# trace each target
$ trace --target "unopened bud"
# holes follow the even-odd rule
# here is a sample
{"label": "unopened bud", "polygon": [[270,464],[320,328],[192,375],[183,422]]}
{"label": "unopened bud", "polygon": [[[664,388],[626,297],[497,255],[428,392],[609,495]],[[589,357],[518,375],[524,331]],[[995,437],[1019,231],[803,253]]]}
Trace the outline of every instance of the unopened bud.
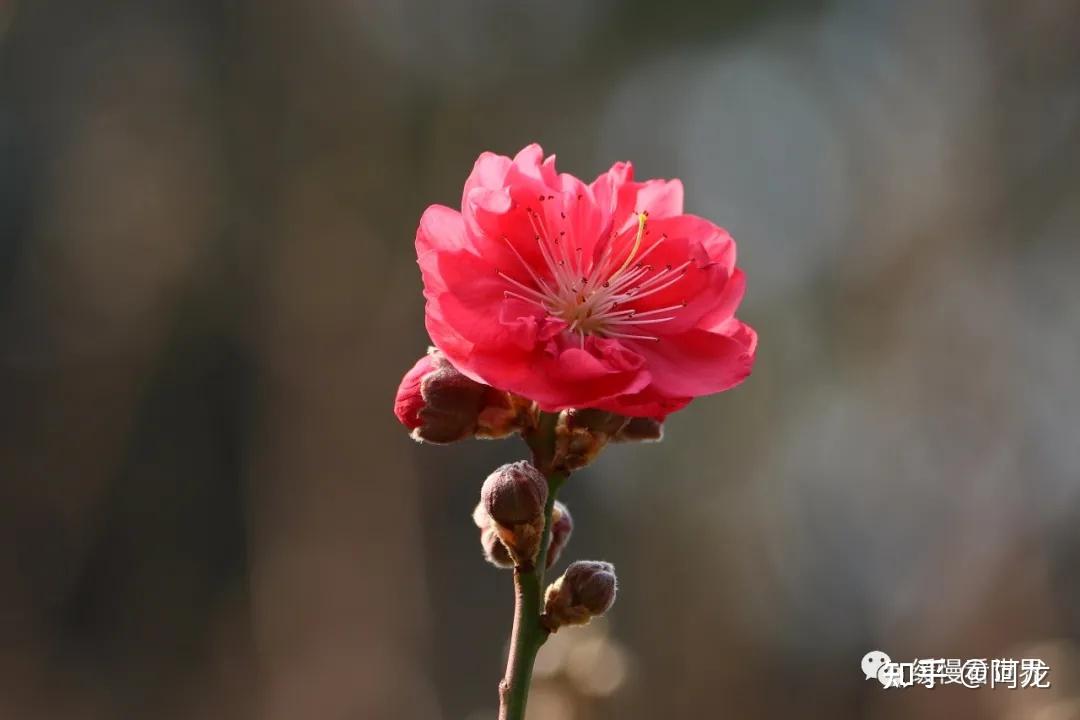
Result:
{"label": "unopened bud", "polygon": [[501,539],[518,565],[530,564],[536,557],[544,527],[544,514],[548,491],[547,482],[543,474],[529,462],[520,461],[502,466],[488,476],[481,489],[481,501]]}
{"label": "unopened bud", "polygon": [[551,531],[546,561],[546,568],[552,567],[569,541],[573,528],[573,520],[566,506],[561,501],[556,501],[553,506]]}
{"label": "unopened bud", "polygon": [[515,564],[506,546],[502,541],[497,530],[493,525],[481,531],[481,543],[486,561],[499,568],[512,568]]}
{"label": "unopened bud", "polygon": [[514,562],[507,548],[500,538],[496,525],[487,512],[482,501],[476,505],[472,515],[474,523],[480,530],[480,539],[483,552],[486,560],[493,565],[500,568],[514,568]]}
{"label": "unopened bud", "polygon": [[531,522],[537,517],[543,515],[547,497],[547,481],[537,468],[527,461],[520,461],[502,466],[490,474],[483,484],[481,495],[484,506],[490,516],[496,523],[508,527],[523,523]]}
{"label": "unopened bud", "polygon": [[617,586],[613,565],[602,561],[576,561],[569,566],[564,574],[548,587],[545,594],[545,609],[541,621],[550,632],[555,632],[561,627],[568,625],[583,625],[593,618],[604,614],[614,603]]}
{"label": "unopened bud", "polygon": [[614,413],[601,410],[587,408],[566,411],[569,427],[586,429],[596,433],[602,433],[609,436],[617,434],[628,422],[631,418]]}
{"label": "unopened bud", "polygon": [[492,525],[493,523],[485,508],[482,499],[476,506],[472,514],[472,518],[476,526],[482,530]]}
{"label": "unopened bud", "polygon": [[555,448],[553,466],[561,471],[569,471],[581,468],[592,462],[606,445],[628,422],[630,418],[605,411],[593,409],[570,409],[562,412],[556,425]]}
{"label": "unopened bud", "polygon": [[522,431],[532,426],[536,421],[538,409],[532,401],[513,394],[501,391],[488,387],[483,407],[478,416],[474,436],[479,439],[500,439]]}
{"label": "unopened bud", "polygon": [[531,423],[534,410],[531,402],[472,380],[457,370],[439,350],[433,348],[405,374],[398,389],[395,401],[395,414],[416,440],[444,444],[471,437],[498,438],[520,431]]}
{"label": "unopened bud", "polygon": [[657,419],[642,417],[634,417],[612,438],[616,442],[660,442],[663,438],[663,423]]}
{"label": "unopened bud", "polygon": [[421,393],[421,382],[426,375],[435,370],[435,358],[429,354],[420,358],[405,375],[399,385],[395,399],[394,411],[396,416],[401,423],[411,430],[419,428],[422,424],[420,413],[425,408],[425,402]]}

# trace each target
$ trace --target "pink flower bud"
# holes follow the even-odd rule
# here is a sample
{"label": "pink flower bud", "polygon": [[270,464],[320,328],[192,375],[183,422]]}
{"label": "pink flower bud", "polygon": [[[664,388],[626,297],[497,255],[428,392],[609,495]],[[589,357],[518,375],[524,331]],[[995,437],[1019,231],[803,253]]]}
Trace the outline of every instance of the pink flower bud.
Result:
{"label": "pink flower bud", "polygon": [[500,467],[485,480],[481,492],[481,503],[495,530],[516,565],[522,567],[531,566],[538,553],[545,523],[544,513],[548,491],[546,478],[529,462],[521,461]]}
{"label": "pink flower bud", "polygon": [[548,491],[546,478],[528,461],[520,461],[502,466],[488,476],[483,485],[481,493],[482,502],[490,517],[498,524],[507,527],[534,522],[537,517],[543,517]]}
{"label": "pink flower bud", "polygon": [[609,563],[601,561],[576,561],[569,566],[564,574],[548,587],[545,596],[545,609],[541,621],[553,633],[565,625],[584,625],[592,618],[604,614],[613,604],[616,596],[617,584],[613,566]]}
{"label": "pink flower bud", "polygon": [[414,439],[440,444],[450,443],[470,437],[497,438],[518,432],[531,423],[534,410],[531,403],[468,378],[457,370],[440,351],[432,349],[407,372],[399,386],[395,400],[395,414],[401,423],[411,430]]}
{"label": "pink flower bud", "polygon": [[513,568],[515,564],[508,549],[502,541],[497,530],[493,526],[489,526],[481,531],[481,543],[486,561],[499,568]]}
{"label": "pink flower bud", "polygon": [[420,413],[426,405],[421,393],[421,382],[424,376],[435,370],[435,361],[433,355],[427,354],[420,358],[404,376],[399,386],[395,400],[394,411],[398,420],[410,430],[415,430],[421,426]]}
{"label": "pink flower bud", "polygon": [[552,567],[569,541],[573,528],[573,520],[566,506],[561,501],[556,501],[553,508],[551,533],[546,561],[546,568]]}
{"label": "pink flower bud", "polygon": [[477,504],[472,515],[474,523],[481,530],[480,539],[483,552],[486,560],[493,565],[499,568],[513,568],[515,563],[506,546],[501,540],[497,526],[487,512],[482,501]]}

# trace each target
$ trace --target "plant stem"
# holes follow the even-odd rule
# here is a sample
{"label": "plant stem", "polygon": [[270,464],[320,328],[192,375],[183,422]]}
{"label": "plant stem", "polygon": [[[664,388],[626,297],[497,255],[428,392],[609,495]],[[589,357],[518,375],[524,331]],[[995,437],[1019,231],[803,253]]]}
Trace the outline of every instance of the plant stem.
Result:
{"label": "plant stem", "polygon": [[534,566],[514,568],[515,610],[511,640],[505,677],[500,684],[500,707],[499,720],[524,720],[526,706],[535,657],[548,636],[548,630],[540,624],[543,580],[551,531],[553,507],[558,490],[567,477],[563,473],[552,472],[547,475],[548,485],[548,496],[545,508],[545,522],[538,555]]}

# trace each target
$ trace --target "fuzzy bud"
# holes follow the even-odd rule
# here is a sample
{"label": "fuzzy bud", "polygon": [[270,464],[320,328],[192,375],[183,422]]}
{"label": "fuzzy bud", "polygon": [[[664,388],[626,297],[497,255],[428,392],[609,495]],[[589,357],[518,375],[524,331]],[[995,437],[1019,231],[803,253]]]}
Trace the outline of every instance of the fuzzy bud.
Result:
{"label": "fuzzy bud", "polygon": [[450,443],[471,437],[498,438],[517,432],[531,424],[535,410],[531,402],[472,380],[458,371],[439,350],[432,348],[405,375],[398,389],[395,401],[395,413],[401,423],[411,430],[414,439],[438,444]]}
{"label": "fuzzy bud", "polygon": [[482,501],[476,505],[472,515],[474,523],[480,530],[480,540],[485,559],[491,564],[499,568],[514,568],[514,562],[508,550],[499,535],[496,525],[487,512]]}
{"label": "fuzzy bud", "polygon": [[614,413],[593,409],[572,409],[561,412],[556,426],[555,437],[554,467],[567,472],[586,466],[594,460],[610,440],[620,432],[630,419]]}
{"label": "fuzzy bud", "polygon": [[576,561],[569,566],[564,574],[548,587],[545,594],[545,608],[541,621],[550,632],[555,632],[562,626],[587,624],[592,618],[604,614],[614,603],[617,585],[614,567],[609,563],[601,561]]}
{"label": "fuzzy bud", "polygon": [[483,504],[489,515],[496,523],[508,527],[523,523],[531,522],[538,516],[542,517],[547,499],[547,482],[543,475],[528,461],[519,461],[502,466],[490,474],[483,484],[481,495]]}
{"label": "fuzzy bud", "polygon": [[633,417],[613,438],[614,442],[660,442],[663,438],[663,423],[657,419],[642,417]]}
{"label": "fuzzy bud", "polygon": [[546,568],[552,567],[569,541],[573,528],[573,520],[566,506],[561,501],[556,501],[553,508],[551,532],[546,560]]}
{"label": "fuzzy bud", "polygon": [[502,541],[496,528],[492,526],[481,531],[481,543],[485,559],[491,564],[499,568],[514,568],[514,561],[507,547]]}
{"label": "fuzzy bud", "polygon": [[548,494],[547,479],[532,465],[524,460],[502,466],[488,476],[481,489],[481,502],[499,535],[517,565],[527,565],[534,560],[539,549],[544,526],[544,512]]}

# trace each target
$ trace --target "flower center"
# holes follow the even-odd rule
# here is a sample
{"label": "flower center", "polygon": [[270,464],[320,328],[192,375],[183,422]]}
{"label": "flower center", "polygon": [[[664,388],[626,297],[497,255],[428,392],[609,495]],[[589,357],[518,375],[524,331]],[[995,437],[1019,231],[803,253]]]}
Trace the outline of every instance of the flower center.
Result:
{"label": "flower center", "polygon": [[594,254],[586,260],[580,247],[570,248],[564,231],[553,237],[548,231],[543,217],[531,208],[525,208],[547,271],[548,278],[543,277],[523,257],[508,239],[504,239],[531,279],[531,284],[520,282],[500,270],[498,274],[513,286],[505,295],[538,305],[549,315],[560,318],[568,324],[568,331],[579,335],[583,347],[586,335],[636,340],[659,341],[658,337],[649,333],[649,326],[670,321],[687,302],[638,312],[633,306],[637,301],[666,289],[682,278],[691,264],[690,259],[675,268],[668,264],[659,269],[645,262],[649,255],[668,238],[664,235],[642,251],[647,232],[648,212],[637,212],[638,225],[634,239],[624,253],[615,249],[615,234],[609,237],[598,259]]}

